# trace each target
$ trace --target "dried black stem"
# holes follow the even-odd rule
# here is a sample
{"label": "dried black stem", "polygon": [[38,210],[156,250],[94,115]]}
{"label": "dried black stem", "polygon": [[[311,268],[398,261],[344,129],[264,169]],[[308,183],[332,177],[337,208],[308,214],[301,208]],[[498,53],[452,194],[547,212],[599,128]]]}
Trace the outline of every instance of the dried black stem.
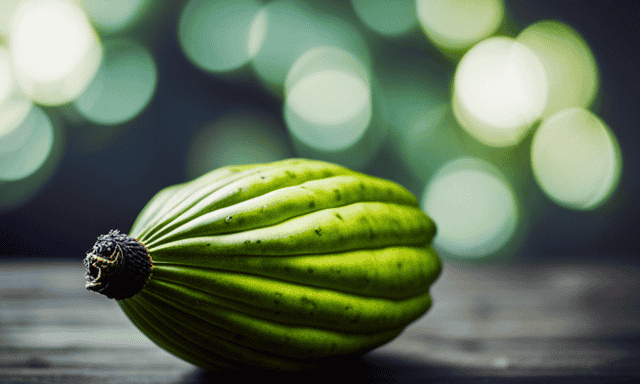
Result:
{"label": "dried black stem", "polygon": [[129,298],[140,292],[151,278],[153,263],[148,250],[140,241],[116,230],[111,230],[108,234],[99,236],[91,251],[87,253],[84,263],[86,270],[86,288],[105,295],[110,298],[118,300]]}

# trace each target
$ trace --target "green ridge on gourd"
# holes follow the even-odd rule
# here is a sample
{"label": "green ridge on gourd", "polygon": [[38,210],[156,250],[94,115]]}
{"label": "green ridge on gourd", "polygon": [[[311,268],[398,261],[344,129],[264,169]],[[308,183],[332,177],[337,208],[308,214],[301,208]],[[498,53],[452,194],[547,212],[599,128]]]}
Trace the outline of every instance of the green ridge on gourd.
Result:
{"label": "green ridge on gourd", "polygon": [[256,367],[277,370],[296,370],[318,366],[344,356],[361,355],[394,339],[411,323],[426,313],[432,304],[429,289],[441,272],[441,261],[430,245],[436,231],[435,224],[419,207],[416,197],[397,184],[321,161],[301,159],[290,159],[273,163],[223,167],[189,182],[165,188],[153,197],[140,213],[128,235],[113,231],[100,237],[84,261],[87,268],[87,288],[115,299],[132,322],[155,343],[178,357],[204,369]]}

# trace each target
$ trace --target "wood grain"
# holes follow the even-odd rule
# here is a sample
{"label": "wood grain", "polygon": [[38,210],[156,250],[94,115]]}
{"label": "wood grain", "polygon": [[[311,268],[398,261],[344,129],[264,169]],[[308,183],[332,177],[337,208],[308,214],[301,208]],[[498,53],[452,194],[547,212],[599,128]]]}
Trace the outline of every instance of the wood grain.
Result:
{"label": "wood grain", "polygon": [[[337,377],[366,382],[476,382],[480,379],[490,382],[552,382],[570,378],[575,382],[632,382],[640,379],[640,305],[640,281],[638,269],[603,265],[553,265],[518,267],[465,267],[446,264],[442,275],[432,288],[434,305],[428,314],[408,327],[398,339],[359,358],[315,372],[292,374],[276,374],[265,372],[233,373],[233,377],[264,379],[270,377],[291,382],[310,377],[332,380]],[[81,262],[57,261],[24,262],[16,260],[2,263],[0,270],[0,383],[204,383],[226,377],[230,372],[205,372],[175,357],[156,346],[131,324],[114,301],[84,289],[84,270]]]}

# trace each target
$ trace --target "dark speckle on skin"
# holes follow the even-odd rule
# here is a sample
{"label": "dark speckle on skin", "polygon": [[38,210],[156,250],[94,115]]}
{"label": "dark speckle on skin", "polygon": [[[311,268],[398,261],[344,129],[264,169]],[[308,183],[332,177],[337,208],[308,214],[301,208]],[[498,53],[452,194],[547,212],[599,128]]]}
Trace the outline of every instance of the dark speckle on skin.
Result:
{"label": "dark speckle on skin", "polygon": [[321,228],[319,227],[315,229],[315,233],[319,236],[323,235],[322,234]]}
{"label": "dark speckle on skin", "polygon": [[359,220],[360,223],[368,228],[369,232],[369,239],[374,239],[376,236],[370,222],[369,221],[366,217],[361,217]]}
{"label": "dark speckle on skin", "polygon": [[344,221],[343,217],[338,213],[335,213],[334,216],[341,221]]}
{"label": "dark speckle on skin", "polygon": [[311,201],[309,204],[309,208],[313,209],[313,207],[314,209],[316,205],[315,201]]}
{"label": "dark speckle on skin", "polygon": [[334,189],[333,192],[334,192],[336,201],[340,201],[342,200],[342,196],[340,190],[338,189]]}
{"label": "dark speckle on skin", "polygon": [[401,228],[402,227],[400,223],[396,220],[395,219],[391,221],[391,225],[392,233],[398,238],[402,237]]}
{"label": "dark speckle on skin", "polygon": [[316,303],[312,300],[305,296],[302,296],[300,300],[303,304],[308,305],[310,305],[313,309],[317,308],[317,307]]}
{"label": "dark speckle on skin", "polygon": [[310,273],[310,274],[314,272],[313,268],[308,268],[308,273]]}

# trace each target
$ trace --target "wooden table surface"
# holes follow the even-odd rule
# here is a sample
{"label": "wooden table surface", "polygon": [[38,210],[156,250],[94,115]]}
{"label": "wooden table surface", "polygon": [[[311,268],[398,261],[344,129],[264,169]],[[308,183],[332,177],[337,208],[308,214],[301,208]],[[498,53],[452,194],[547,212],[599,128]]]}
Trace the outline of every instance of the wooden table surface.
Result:
{"label": "wooden table surface", "polygon": [[237,378],[258,379],[274,378],[283,382],[297,382],[311,378],[341,382],[520,383],[609,383],[640,382],[640,270],[634,267],[599,264],[562,264],[519,267],[465,267],[446,264],[442,275],[432,288],[434,305],[427,315],[410,325],[400,337],[362,357],[316,371],[291,374],[208,372],[192,366],[157,347],[131,324],[114,301],[84,289],[84,270],[81,262],[57,261],[22,262],[1,260],[0,277],[0,383],[191,383],[226,382]]}

